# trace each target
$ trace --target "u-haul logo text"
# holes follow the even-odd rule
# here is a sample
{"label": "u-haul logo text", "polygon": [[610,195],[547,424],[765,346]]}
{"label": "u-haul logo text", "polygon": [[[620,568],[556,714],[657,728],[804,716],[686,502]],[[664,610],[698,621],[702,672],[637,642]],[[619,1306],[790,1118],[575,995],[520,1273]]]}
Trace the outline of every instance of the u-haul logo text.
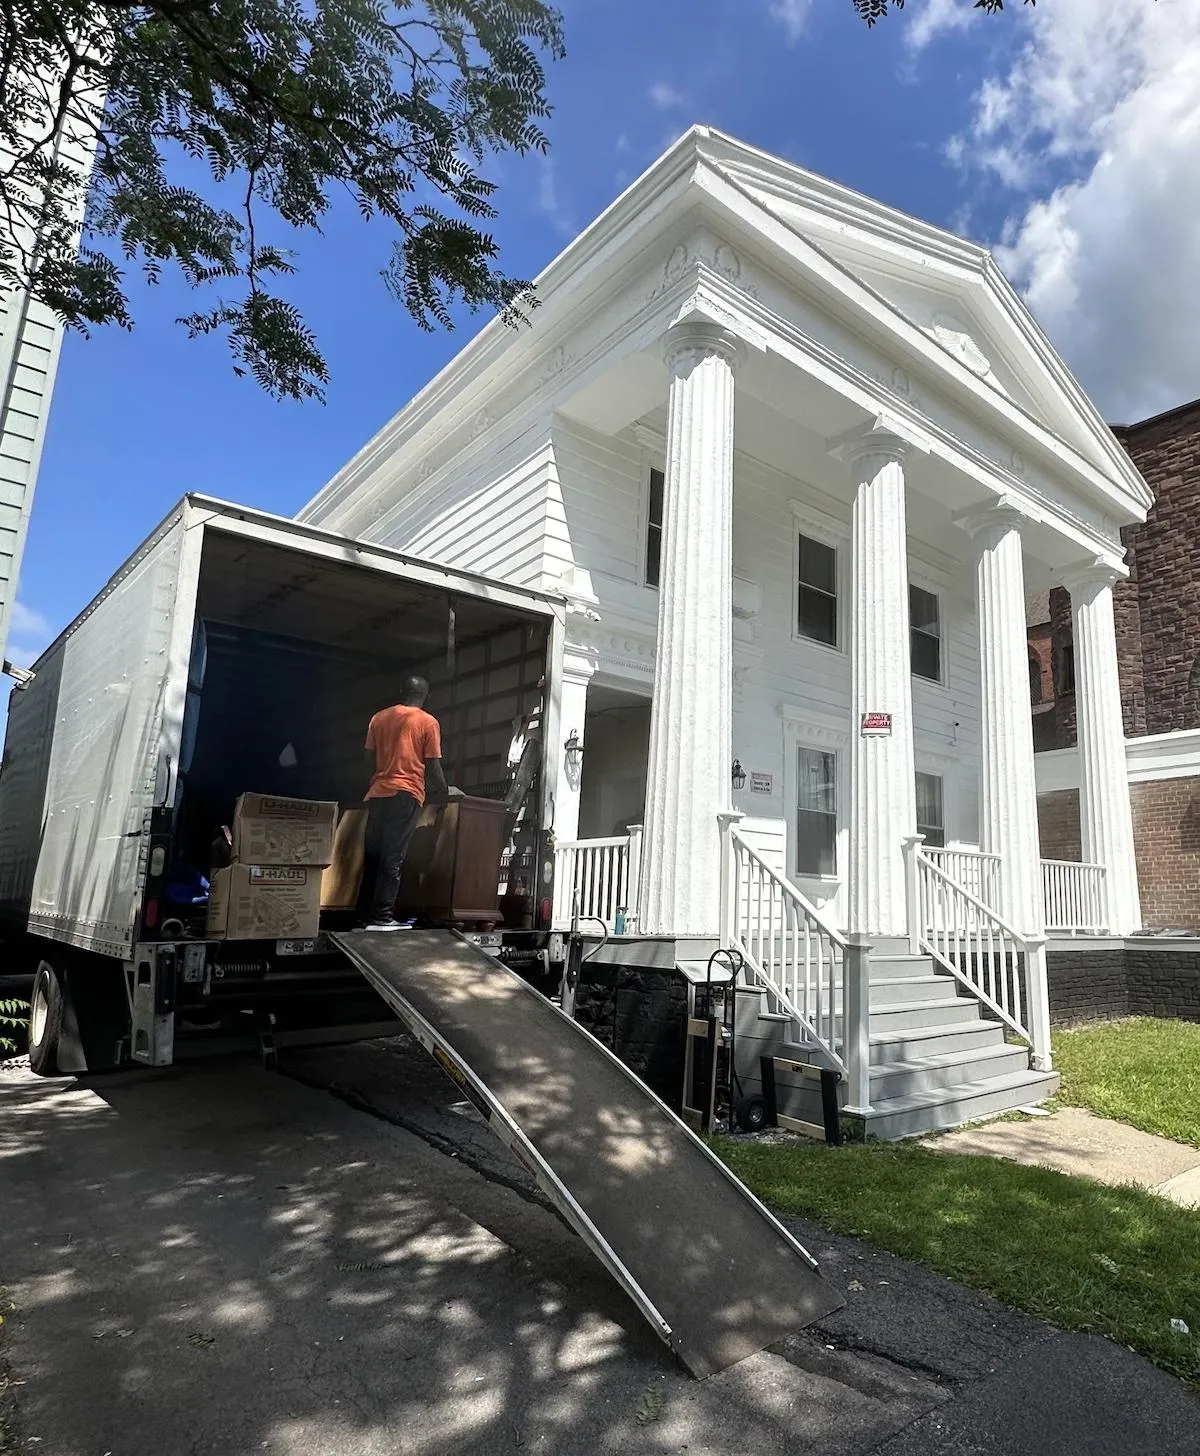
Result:
{"label": "u-haul logo text", "polygon": [[311,801],[295,800],[265,797],[260,800],[258,813],[263,816],[294,818],[317,818],[321,811],[321,805]]}
{"label": "u-haul logo text", "polygon": [[303,868],[280,866],[270,866],[268,867],[252,867],[250,874],[250,883],[256,885],[292,885],[305,886],[307,882],[307,870]]}

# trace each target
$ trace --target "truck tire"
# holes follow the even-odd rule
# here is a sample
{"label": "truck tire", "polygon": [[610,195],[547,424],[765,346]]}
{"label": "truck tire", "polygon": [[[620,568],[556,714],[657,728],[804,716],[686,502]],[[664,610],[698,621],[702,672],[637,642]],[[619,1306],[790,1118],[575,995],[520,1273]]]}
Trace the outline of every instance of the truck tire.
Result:
{"label": "truck tire", "polygon": [[39,962],[31,994],[29,1019],[28,1052],[31,1068],[37,1075],[54,1076],[58,1071],[58,1051],[63,1019],[64,999],[61,981],[56,971],[44,960]]}

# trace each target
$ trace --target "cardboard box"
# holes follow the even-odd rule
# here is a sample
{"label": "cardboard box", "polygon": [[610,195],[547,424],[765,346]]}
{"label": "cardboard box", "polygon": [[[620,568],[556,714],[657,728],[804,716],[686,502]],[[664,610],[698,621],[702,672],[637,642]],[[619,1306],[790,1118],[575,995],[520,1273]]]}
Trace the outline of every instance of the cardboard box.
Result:
{"label": "cardboard box", "polygon": [[334,840],[332,862],[322,873],[320,899],[322,909],[351,910],[357,907],[364,868],[365,852],[365,836],[368,814],[367,808],[353,807],[342,811],[339,817]]}
{"label": "cardboard box", "polygon": [[237,863],[259,866],[285,865],[325,867],[332,861],[338,806],[335,802],[309,801],[247,792],[238,799],[233,826],[233,857]]}
{"label": "cardboard box", "polygon": [[315,937],[319,932],[321,869],[314,867],[292,866],[263,866],[235,864],[216,872],[211,883],[207,932],[210,937],[235,940]]}

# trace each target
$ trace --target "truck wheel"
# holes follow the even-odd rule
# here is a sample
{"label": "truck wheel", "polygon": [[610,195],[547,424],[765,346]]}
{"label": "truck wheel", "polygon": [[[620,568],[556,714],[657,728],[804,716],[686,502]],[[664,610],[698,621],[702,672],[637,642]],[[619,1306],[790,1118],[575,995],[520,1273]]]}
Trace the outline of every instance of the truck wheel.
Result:
{"label": "truck wheel", "polygon": [[57,1057],[62,1023],[64,1002],[62,986],[58,975],[46,961],[40,961],[35,976],[30,1002],[28,1048],[31,1069],[38,1075],[52,1076],[58,1073]]}

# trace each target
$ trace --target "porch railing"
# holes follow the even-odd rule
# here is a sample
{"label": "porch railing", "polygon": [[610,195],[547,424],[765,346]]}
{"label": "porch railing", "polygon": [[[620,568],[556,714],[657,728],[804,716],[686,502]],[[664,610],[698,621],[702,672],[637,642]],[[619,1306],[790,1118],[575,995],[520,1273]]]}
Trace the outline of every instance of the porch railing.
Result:
{"label": "porch railing", "polygon": [[1047,932],[1062,934],[1104,934],[1107,930],[1106,867],[1101,864],[1042,859],[1041,865],[1044,924]]}
{"label": "porch railing", "polygon": [[1051,1062],[1044,939],[1027,937],[1013,928],[976,895],[953,879],[924,849],[920,835],[904,840],[910,951],[930,955],[935,963],[955,977],[972,995],[1015,1032],[1030,1043],[1035,1067],[1049,1071]]}
{"label": "porch railing", "polygon": [[[854,1011],[847,1003],[847,972],[854,979],[854,950],[843,935],[737,831],[737,814],[721,815],[722,874],[721,943],[741,953],[756,981],[769,992],[779,1009],[793,1016],[806,1038],[819,1046],[832,1067],[847,1072],[850,1059],[845,1042],[847,1018]],[[861,1059],[865,1079],[867,1057]],[[852,1087],[851,1101],[858,1100]]]}
{"label": "porch railing", "polygon": [[622,909],[631,917],[636,915],[636,901],[640,864],[641,827],[637,826],[626,836],[560,842],[555,847],[553,925],[557,930],[569,928],[576,905],[581,920],[601,921],[610,933],[615,929],[617,912]]}
{"label": "porch railing", "polygon": [[999,855],[966,848],[947,848],[929,846],[922,849],[927,858],[953,880],[991,909],[997,910],[1000,904],[1001,859]]}

